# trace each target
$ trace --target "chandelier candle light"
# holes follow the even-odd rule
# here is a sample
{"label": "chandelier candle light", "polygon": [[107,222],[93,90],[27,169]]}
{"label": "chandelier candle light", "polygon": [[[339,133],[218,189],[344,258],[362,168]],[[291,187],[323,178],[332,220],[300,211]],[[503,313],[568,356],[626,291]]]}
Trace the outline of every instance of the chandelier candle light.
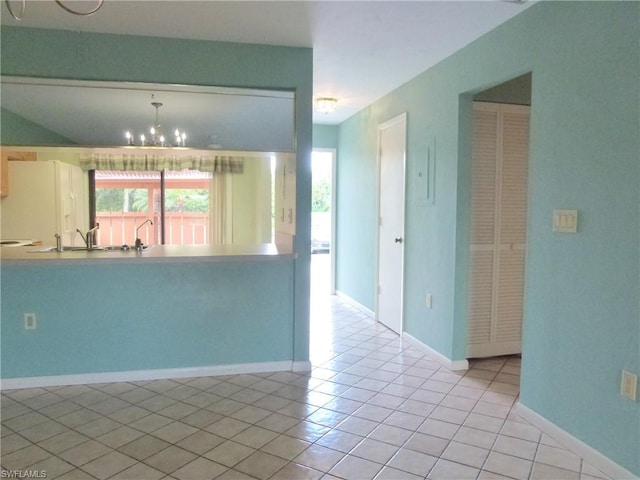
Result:
{"label": "chandelier candle light", "polygon": [[[168,142],[162,131],[162,127],[159,121],[159,109],[163,104],[163,103],[155,101],[153,94],[151,105],[156,109],[154,125],[150,127],[149,131],[151,136],[147,138],[144,133],[139,136],[140,144],[142,146],[147,146],[170,147],[170,146],[183,147],[186,145],[186,132],[176,128],[174,132],[174,143],[172,144]],[[125,133],[128,146],[135,146],[134,136],[129,129]]]}

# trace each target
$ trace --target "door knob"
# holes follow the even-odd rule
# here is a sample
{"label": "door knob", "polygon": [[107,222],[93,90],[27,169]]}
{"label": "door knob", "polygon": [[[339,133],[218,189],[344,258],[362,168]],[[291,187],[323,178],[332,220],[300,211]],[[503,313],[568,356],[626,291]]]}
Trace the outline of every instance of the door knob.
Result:
{"label": "door knob", "polygon": [[402,237],[396,237],[394,240],[395,243],[402,243],[403,241]]}

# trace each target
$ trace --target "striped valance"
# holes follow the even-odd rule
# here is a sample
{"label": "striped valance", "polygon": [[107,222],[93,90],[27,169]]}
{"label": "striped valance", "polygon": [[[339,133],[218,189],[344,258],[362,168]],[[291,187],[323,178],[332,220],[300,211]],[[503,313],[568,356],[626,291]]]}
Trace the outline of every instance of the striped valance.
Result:
{"label": "striped valance", "polygon": [[243,173],[244,157],[212,155],[186,155],[182,156],[162,154],[120,153],[94,153],[81,157],[80,166],[85,170],[137,171],[159,171],[164,170],[171,171],[194,170],[216,173],[232,173],[236,174]]}

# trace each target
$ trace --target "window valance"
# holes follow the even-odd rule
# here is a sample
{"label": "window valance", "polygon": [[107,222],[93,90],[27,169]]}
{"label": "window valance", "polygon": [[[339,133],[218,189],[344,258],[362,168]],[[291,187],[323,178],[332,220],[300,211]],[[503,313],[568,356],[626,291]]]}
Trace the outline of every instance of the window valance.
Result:
{"label": "window valance", "polygon": [[177,155],[138,153],[93,153],[80,158],[80,166],[85,170],[149,171],[170,170],[168,171],[195,170],[205,172],[238,174],[243,172],[244,157],[234,156],[208,155]]}

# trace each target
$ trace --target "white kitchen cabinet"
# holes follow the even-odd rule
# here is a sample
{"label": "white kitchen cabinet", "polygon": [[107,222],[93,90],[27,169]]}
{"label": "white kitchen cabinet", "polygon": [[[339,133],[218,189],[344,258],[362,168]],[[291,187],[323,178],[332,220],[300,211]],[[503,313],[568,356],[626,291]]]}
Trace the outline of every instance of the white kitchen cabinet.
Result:
{"label": "white kitchen cabinet", "polygon": [[527,186],[530,106],[523,106],[475,102],[474,107],[474,131],[471,199],[471,227],[469,279],[467,356],[471,358],[521,353],[525,259],[526,249]]}
{"label": "white kitchen cabinet", "polygon": [[2,209],[1,228],[3,240],[31,240],[48,245],[55,245],[55,233],[60,234],[64,245],[82,246],[83,242],[76,229],[86,232],[88,228],[87,200],[85,194],[85,176],[79,167],[56,160],[54,161],[11,161],[9,167],[9,180],[11,187],[11,194],[2,199]]}
{"label": "white kitchen cabinet", "polygon": [[37,152],[15,151],[9,151],[3,148],[1,152],[0,177],[0,197],[6,197],[9,193],[9,161],[37,161]]}

